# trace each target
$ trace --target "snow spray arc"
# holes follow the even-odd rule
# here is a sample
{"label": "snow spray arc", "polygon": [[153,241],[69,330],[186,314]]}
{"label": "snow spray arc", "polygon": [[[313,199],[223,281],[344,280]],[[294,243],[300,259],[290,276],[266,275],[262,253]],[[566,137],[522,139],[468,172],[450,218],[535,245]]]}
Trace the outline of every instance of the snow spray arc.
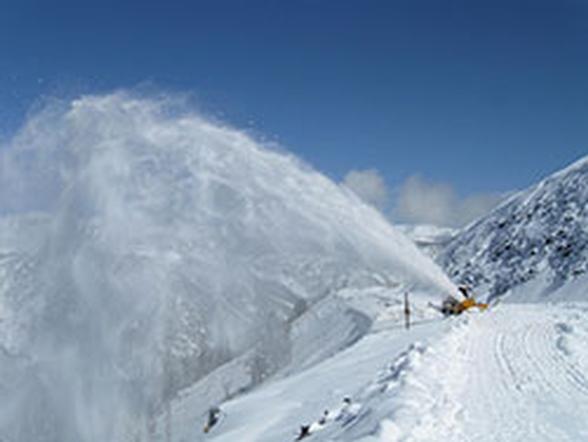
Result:
{"label": "snow spray arc", "polygon": [[[289,155],[270,150],[242,132],[220,125],[178,107],[169,98],[141,98],[125,93],[83,97],[67,103],[51,104],[29,118],[21,130],[0,149],[0,273],[3,279],[0,289],[0,367],[0,388],[4,397],[0,406],[0,438],[10,441],[65,442],[147,440],[152,419],[175,392],[255,346],[257,371],[272,371],[287,352],[287,333],[284,326],[310,298],[318,297],[355,271],[391,273],[391,277],[449,292],[454,289],[440,270],[386,222],[380,214],[331,181]],[[259,329],[258,324],[271,324],[272,333]],[[254,373],[252,383],[265,373]]]}

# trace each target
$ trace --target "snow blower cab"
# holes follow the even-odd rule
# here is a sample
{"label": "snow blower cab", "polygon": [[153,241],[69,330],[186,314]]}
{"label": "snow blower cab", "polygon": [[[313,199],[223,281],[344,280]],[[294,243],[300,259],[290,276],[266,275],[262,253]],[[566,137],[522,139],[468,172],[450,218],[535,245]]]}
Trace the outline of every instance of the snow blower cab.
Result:
{"label": "snow blower cab", "polygon": [[459,286],[458,289],[463,298],[460,302],[455,296],[450,295],[443,300],[440,310],[441,313],[446,316],[454,315],[458,315],[469,309],[476,307],[480,310],[486,310],[488,306],[487,304],[478,302],[471,296],[469,288],[465,286]]}

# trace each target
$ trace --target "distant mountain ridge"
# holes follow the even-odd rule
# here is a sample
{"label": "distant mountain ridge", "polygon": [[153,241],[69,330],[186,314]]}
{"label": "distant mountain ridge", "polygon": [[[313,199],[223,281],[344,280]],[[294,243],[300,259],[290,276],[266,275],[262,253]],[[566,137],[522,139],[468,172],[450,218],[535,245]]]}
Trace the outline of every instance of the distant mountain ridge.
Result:
{"label": "distant mountain ridge", "polygon": [[486,295],[490,298],[502,295],[514,287],[535,279],[540,275],[545,293],[552,291],[588,272],[588,156],[545,179],[538,184],[511,197],[487,216],[465,228],[450,241],[438,257],[438,261],[454,281],[471,285],[481,295]]}

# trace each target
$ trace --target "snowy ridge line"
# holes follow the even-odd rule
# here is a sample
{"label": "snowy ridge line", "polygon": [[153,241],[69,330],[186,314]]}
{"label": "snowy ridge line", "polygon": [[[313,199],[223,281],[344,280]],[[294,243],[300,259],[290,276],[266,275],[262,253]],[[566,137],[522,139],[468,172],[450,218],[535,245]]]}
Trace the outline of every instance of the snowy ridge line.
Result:
{"label": "snowy ridge line", "polygon": [[[478,225],[483,224],[487,218],[491,217],[495,214],[501,213],[506,208],[521,199],[523,204],[533,199],[533,197],[551,183],[566,177],[567,175],[578,171],[588,165],[588,156],[587,156],[577,160],[568,166],[544,178],[537,183],[526,189],[516,191],[499,204],[485,217],[473,221],[461,229],[461,232],[465,232],[473,229]],[[459,232],[454,238],[459,235]]]}

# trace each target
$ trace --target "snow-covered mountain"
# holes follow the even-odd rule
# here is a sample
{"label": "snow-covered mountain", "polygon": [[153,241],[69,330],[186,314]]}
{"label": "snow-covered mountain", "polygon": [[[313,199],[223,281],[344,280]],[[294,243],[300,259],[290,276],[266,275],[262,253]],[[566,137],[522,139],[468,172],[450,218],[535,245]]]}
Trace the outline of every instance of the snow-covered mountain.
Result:
{"label": "snow-covered mountain", "polygon": [[[258,143],[245,133],[209,121],[166,98],[144,99],[118,93],[50,105],[32,117],[0,154],[0,441],[70,442],[148,440],[154,433],[155,422],[178,391],[190,387],[195,392],[204,387],[209,401],[220,401],[256,385],[287,365],[292,372],[312,366],[357,340],[369,330],[372,319],[336,294],[341,290],[359,290],[379,285],[443,296],[455,289],[445,274],[375,210],[295,158]],[[322,345],[308,347],[320,337]]]}
{"label": "snow-covered mountain", "polygon": [[562,289],[569,284],[584,285],[588,268],[588,156],[528,189],[513,196],[487,216],[467,227],[449,243],[437,260],[455,281],[473,286],[480,295],[498,296],[524,283],[527,298],[540,299],[546,295],[563,294]]}

